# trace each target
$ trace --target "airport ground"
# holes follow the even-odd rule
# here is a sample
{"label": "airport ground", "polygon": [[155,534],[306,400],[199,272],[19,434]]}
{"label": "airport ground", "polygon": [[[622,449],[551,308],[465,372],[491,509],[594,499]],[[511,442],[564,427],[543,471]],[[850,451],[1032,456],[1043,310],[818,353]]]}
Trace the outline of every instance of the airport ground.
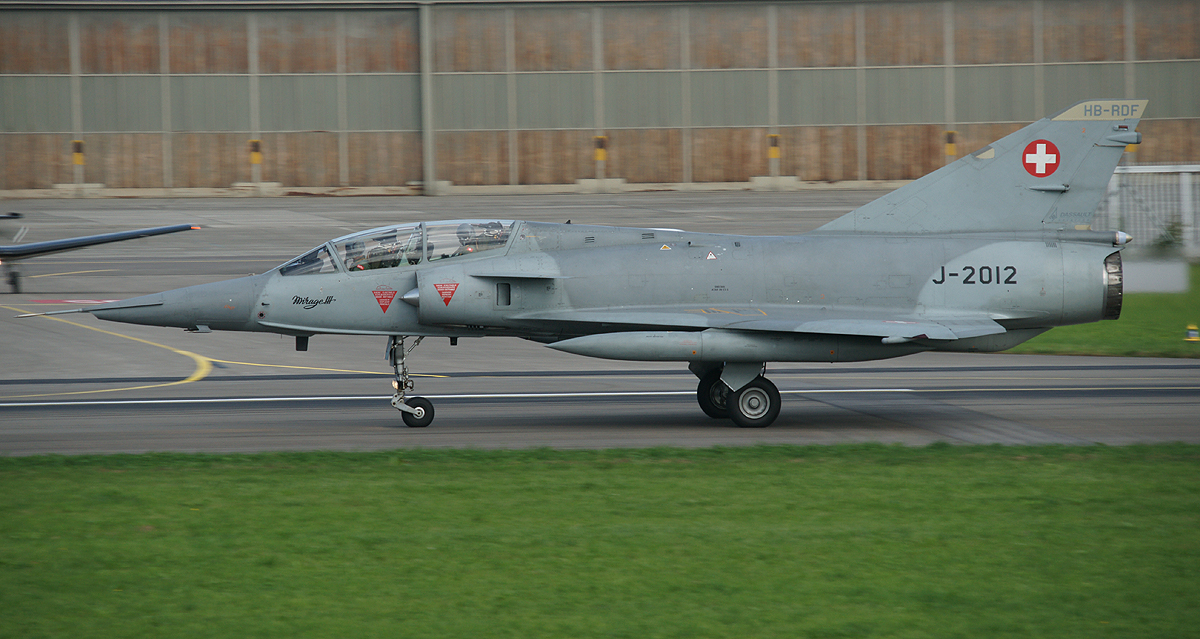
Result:
{"label": "airport ground", "polygon": [[802,233],[882,194],[876,191],[817,191],[794,193],[655,193],[553,196],[8,201],[5,209],[29,214],[31,241],[183,222],[199,223],[204,230],[65,253],[23,263],[24,293],[0,297],[0,455],[173,451],[364,450],[412,447],[581,448],[878,442],[918,445],[933,443],[1069,443],[1200,442],[1200,363],[1194,360],[998,355],[929,354],[864,364],[772,364],[768,372],[784,393],[784,409],[777,423],[765,430],[745,430],[705,417],[694,402],[695,379],[680,364],[592,361],[513,339],[463,340],[454,348],[444,340],[429,340],[412,354],[418,393],[434,400],[438,417],[429,429],[406,429],[387,401],[390,391],[383,338],[316,336],[308,352],[295,352],[290,339],[260,334],[187,334],[182,331],[102,322],[86,314],[16,320],[14,314],[79,306],[81,300],[116,299],[264,271],[333,236],[393,222],[486,217],[671,228],[757,235]]}

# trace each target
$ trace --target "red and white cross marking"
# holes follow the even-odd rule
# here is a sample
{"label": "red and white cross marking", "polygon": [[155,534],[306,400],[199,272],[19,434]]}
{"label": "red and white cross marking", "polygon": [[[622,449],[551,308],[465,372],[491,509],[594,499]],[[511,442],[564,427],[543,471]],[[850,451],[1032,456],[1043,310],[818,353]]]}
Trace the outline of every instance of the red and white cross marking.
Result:
{"label": "red and white cross marking", "polygon": [[1061,154],[1055,145],[1047,140],[1035,140],[1025,147],[1022,158],[1024,168],[1035,177],[1046,177],[1054,173],[1060,163]]}

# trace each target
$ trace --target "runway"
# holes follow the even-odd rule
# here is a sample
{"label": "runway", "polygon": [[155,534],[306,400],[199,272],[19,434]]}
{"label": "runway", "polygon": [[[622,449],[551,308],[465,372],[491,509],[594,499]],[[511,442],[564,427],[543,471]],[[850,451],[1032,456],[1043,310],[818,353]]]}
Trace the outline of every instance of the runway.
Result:
{"label": "runway", "polygon": [[784,393],[783,413],[770,429],[744,429],[704,416],[694,400],[696,380],[682,365],[594,360],[568,355],[515,339],[426,340],[412,355],[418,394],[433,399],[438,417],[428,429],[407,429],[387,400],[391,393],[382,337],[316,336],[307,352],[295,352],[290,339],[258,334],[188,334],[181,331],[102,322],[86,314],[13,320],[21,312],[70,308],[80,300],[115,299],[265,270],[334,235],[395,221],[487,216],[681,228],[753,234],[797,233],[879,195],[866,191],[812,194],[630,194],[615,196],[147,201],[42,200],[5,203],[43,222],[27,241],[179,222],[199,222],[205,230],[41,258],[26,263],[26,293],[0,296],[0,455],[111,453],[156,451],[377,450],[409,447],[584,448],[876,442],[923,446],[932,442],[1026,444],[1117,444],[1200,440],[1200,362],[1184,360],[933,354],[862,364],[771,364],[767,373]]}

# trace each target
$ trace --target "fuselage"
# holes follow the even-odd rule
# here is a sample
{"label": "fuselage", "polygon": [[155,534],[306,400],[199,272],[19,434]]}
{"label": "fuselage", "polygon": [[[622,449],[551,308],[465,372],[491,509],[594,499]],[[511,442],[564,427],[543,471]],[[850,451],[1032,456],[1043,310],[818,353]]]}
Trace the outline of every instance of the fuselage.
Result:
{"label": "fuselage", "polygon": [[[988,318],[1005,327],[1004,334],[940,343],[935,341],[883,344],[878,337],[797,335],[799,346],[776,343],[768,360],[851,360],[890,357],[933,348],[949,350],[1003,350],[1053,326],[1098,320],[1120,312],[1119,257],[1108,234],[1090,233],[879,236],[823,234],[777,237],[718,235],[659,229],[625,228],[496,220],[468,220],[383,227],[329,241],[280,267],[260,275],[144,296],[91,310],[102,319],[201,330],[262,331],[301,336],[325,333],[448,336],[512,335],[549,343],[584,335],[645,331],[694,332],[728,325],[731,317],[763,319],[798,313],[833,320],[880,317],[917,321],[929,317]],[[460,238],[449,230],[465,228]]]}

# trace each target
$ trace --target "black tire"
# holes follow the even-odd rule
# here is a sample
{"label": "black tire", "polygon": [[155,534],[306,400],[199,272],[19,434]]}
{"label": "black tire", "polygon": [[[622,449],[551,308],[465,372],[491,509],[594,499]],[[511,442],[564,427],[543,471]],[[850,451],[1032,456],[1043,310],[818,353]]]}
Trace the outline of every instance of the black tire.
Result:
{"label": "black tire", "polygon": [[21,294],[20,274],[16,272],[10,272],[8,275],[8,282],[11,288],[11,292],[14,294]]}
{"label": "black tire", "polygon": [[432,403],[428,400],[422,397],[414,397],[406,400],[405,404],[419,411],[420,415],[402,411],[402,418],[406,425],[411,428],[423,428],[429,426],[434,417],[434,409]]}
{"label": "black tire", "polygon": [[764,377],[759,376],[741,389],[730,394],[728,401],[728,410],[729,416],[736,425],[745,428],[763,428],[768,426],[778,417],[780,410],[780,395],[776,386]]}
{"label": "black tire", "polygon": [[724,419],[729,417],[727,403],[730,391],[727,385],[720,381],[721,369],[718,368],[708,373],[700,380],[697,390],[697,401],[704,413],[713,419]]}

